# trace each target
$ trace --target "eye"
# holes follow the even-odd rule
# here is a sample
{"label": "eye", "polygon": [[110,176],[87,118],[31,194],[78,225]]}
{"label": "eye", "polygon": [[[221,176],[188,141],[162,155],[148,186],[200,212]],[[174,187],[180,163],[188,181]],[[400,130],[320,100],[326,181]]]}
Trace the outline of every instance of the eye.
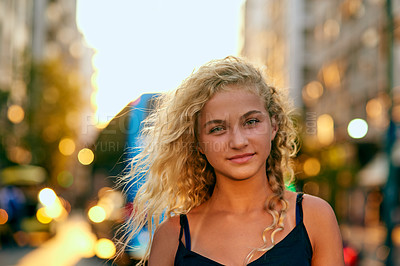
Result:
{"label": "eye", "polygon": [[216,126],[212,128],[209,130],[210,135],[212,133],[218,133],[224,130],[224,127],[222,126]]}
{"label": "eye", "polygon": [[257,124],[259,121],[260,123],[259,119],[254,118],[247,120],[245,123],[245,125],[253,126]]}

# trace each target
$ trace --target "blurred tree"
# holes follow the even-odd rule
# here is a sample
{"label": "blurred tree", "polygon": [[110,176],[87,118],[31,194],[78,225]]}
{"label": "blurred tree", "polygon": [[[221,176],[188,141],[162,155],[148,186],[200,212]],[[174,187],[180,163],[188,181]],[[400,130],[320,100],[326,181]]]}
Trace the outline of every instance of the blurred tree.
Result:
{"label": "blurred tree", "polygon": [[26,147],[28,147],[32,155],[31,164],[42,166],[49,171],[50,177],[54,177],[57,173],[56,169],[65,167],[68,157],[60,153],[59,148],[60,140],[66,137],[76,142],[81,123],[79,113],[84,103],[83,102],[80,90],[83,82],[78,72],[75,68],[58,58],[50,61],[32,65],[30,71],[30,80],[28,83],[28,97],[27,118],[29,132],[22,141]]}

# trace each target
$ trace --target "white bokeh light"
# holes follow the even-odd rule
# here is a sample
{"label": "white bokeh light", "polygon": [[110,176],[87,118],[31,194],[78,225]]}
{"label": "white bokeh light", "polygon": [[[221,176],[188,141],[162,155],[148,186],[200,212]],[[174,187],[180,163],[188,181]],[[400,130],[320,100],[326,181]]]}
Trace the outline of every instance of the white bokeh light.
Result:
{"label": "white bokeh light", "polygon": [[368,131],[368,125],[366,121],[362,119],[358,118],[356,119],[354,119],[349,122],[347,129],[349,136],[355,139],[359,139],[365,137]]}

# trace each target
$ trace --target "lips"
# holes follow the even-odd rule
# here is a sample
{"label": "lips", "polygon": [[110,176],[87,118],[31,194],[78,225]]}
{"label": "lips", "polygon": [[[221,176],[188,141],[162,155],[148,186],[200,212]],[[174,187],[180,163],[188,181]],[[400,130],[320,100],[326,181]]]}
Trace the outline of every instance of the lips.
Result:
{"label": "lips", "polygon": [[245,163],[251,159],[254,155],[254,153],[244,153],[246,154],[236,155],[229,158],[228,159],[232,162],[240,164]]}

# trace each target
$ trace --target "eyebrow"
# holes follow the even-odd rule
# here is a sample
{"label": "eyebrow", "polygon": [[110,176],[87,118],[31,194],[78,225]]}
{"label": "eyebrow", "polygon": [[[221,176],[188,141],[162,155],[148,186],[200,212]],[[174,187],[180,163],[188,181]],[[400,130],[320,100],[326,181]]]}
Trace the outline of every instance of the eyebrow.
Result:
{"label": "eyebrow", "polygon": [[215,120],[211,120],[205,123],[203,127],[204,129],[207,125],[212,124],[222,124],[226,122],[223,120],[217,119]]}
{"label": "eyebrow", "polygon": [[252,110],[248,112],[241,116],[243,117],[240,118],[246,118],[251,115],[256,114],[262,114],[262,112],[257,110]]}
{"label": "eyebrow", "polygon": [[[213,120],[211,120],[206,122],[203,127],[204,129],[207,125],[212,124],[221,124],[225,123],[225,120],[217,119]],[[241,116],[241,119],[244,119],[251,115],[256,114],[262,114],[262,112],[257,110],[253,110],[249,111]]]}

